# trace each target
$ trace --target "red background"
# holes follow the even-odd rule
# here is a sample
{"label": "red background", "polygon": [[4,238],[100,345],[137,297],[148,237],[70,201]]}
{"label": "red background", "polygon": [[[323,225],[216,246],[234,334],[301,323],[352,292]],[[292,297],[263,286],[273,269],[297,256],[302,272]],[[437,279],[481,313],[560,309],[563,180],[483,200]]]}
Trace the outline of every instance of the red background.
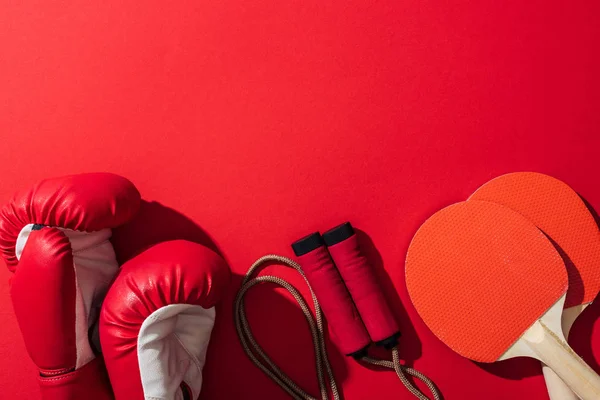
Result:
{"label": "red background", "polygon": [[[262,1],[90,2],[5,1],[0,2],[0,201],[5,202],[11,193],[44,177],[87,171],[113,171],[131,179],[149,202],[137,228],[117,234],[122,260],[124,249],[173,236],[199,236],[195,222],[212,238],[238,275],[264,253],[291,255],[290,243],[302,235],[349,220],[364,232],[361,239],[381,276],[404,333],[400,354],[437,383],[447,399],[545,399],[546,394],[538,363],[521,358],[483,368],[451,352],[426,329],[409,302],[402,277],[404,257],[410,238],[425,218],[444,205],[464,199],[486,180],[508,171],[531,170],[547,173],[567,182],[596,208],[600,207],[598,154],[600,119],[600,23],[600,3],[594,0],[577,2],[517,1],[502,2],[417,0],[381,2]],[[310,338],[301,314],[283,293],[266,286],[249,293],[249,316],[258,338],[269,353],[302,386],[317,394]],[[203,399],[286,399],[286,395],[246,358],[237,340],[231,317],[232,299],[241,279],[237,277],[221,308],[208,359]],[[6,269],[0,273],[0,387],[7,398],[37,398],[35,371],[26,354],[9,302]],[[392,372],[373,371],[344,358],[330,342],[329,353],[346,399],[411,398]],[[600,306],[594,306],[575,327],[573,344],[597,370],[600,357]],[[281,267],[268,268],[298,284],[298,278]]]}

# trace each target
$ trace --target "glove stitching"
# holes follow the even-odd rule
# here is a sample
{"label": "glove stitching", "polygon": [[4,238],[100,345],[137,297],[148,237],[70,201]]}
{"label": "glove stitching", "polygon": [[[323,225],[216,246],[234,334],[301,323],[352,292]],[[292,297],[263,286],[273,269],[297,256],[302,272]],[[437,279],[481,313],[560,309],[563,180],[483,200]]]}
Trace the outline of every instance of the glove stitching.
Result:
{"label": "glove stitching", "polygon": [[59,376],[52,377],[48,377],[40,376],[40,380],[42,380],[46,382],[54,382],[69,379],[73,373],[74,371],[70,371],[69,373]]}
{"label": "glove stitching", "polygon": [[198,369],[199,370],[201,370],[201,368],[197,359],[188,349],[184,344],[180,338],[177,333],[172,334],[175,336],[176,340],[180,343],[182,347],[191,359]]}
{"label": "glove stitching", "polygon": [[107,239],[103,241],[93,245],[89,246],[85,248],[79,249],[77,251],[73,251],[73,253],[74,255],[78,253],[92,249],[111,241],[108,239]]}
{"label": "glove stitching", "polygon": [[[72,251],[73,256],[74,255],[80,252],[92,249],[98,247],[103,244],[107,242],[110,242],[110,239],[108,238],[96,244],[88,246],[88,247],[80,249],[76,251]],[[96,232],[98,231],[92,231],[92,232],[80,230],[65,228],[57,226],[44,225],[44,226],[61,230],[66,230],[74,232],[82,233],[87,234]],[[44,224],[39,224],[42,225]]]}
{"label": "glove stitching", "polygon": [[180,344],[184,350],[188,355],[188,356],[192,361],[198,370],[201,371],[201,367],[199,361],[189,350],[184,344],[177,333],[172,334]]}
{"label": "glove stitching", "polygon": [[48,371],[44,370],[40,370],[40,376],[43,377],[52,377],[72,372],[76,369],[74,368],[63,368],[63,369]]}

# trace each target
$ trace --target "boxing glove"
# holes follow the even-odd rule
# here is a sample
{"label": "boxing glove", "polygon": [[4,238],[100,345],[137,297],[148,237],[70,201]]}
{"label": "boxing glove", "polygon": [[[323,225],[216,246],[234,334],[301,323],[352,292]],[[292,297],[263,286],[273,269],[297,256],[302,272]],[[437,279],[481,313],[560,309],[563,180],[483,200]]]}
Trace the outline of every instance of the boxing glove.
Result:
{"label": "boxing glove", "polygon": [[102,358],[95,354],[99,347],[90,340],[97,320],[102,299],[118,270],[118,265],[110,240],[111,230],[132,218],[140,207],[140,195],[132,183],[122,177],[106,173],[95,173],[70,176],[42,181],[29,190],[16,194],[0,212],[0,252],[11,272],[10,293],[15,314],[29,355],[39,369],[39,384],[43,400],[109,400],[113,397]]}
{"label": "boxing glove", "polygon": [[215,319],[215,304],[220,300],[230,281],[230,271],[224,260],[217,254],[205,247],[195,243],[179,240],[158,244],[125,263],[108,292],[101,310],[100,323],[100,340],[110,380],[117,400],[196,400],[200,393],[202,382],[202,373],[208,345]]}

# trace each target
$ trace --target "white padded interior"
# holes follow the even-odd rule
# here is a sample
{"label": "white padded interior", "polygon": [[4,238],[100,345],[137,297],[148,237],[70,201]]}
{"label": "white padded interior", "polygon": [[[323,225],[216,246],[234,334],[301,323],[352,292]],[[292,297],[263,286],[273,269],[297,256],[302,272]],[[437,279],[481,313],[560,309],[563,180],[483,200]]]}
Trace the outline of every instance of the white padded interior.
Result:
{"label": "white padded interior", "polygon": [[[109,240],[111,233],[110,228],[94,232],[81,232],[59,228],[69,239],[71,244],[77,283],[76,318],[76,335],[77,357],[76,368],[80,368],[95,357],[88,339],[88,331],[90,327],[97,319],[101,303],[112,280],[118,270],[118,265],[113,247]],[[32,230],[33,224],[28,224],[21,230],[16,243],[16,257],[20,258]]]}
{"label": "white padded interior", "polygon": [[179,385],[184,381],[192,391],[192,399],[197,399],[200,393],[202,382],[202,371],[205,361],[207,349],[215,318],[215,312],[214,308],[205,309],[199,306],[184,304],[171,304],[154,311],[143,323],[138,338],[138,357],[145,400],[184,400]]}

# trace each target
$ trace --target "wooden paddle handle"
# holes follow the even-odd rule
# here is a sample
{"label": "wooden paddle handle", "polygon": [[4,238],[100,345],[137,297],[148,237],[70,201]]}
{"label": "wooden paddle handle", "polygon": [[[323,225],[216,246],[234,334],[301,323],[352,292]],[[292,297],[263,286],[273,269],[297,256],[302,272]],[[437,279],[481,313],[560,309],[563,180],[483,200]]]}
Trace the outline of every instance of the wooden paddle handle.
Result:
{"label": "wooden paddle handle", "polygon": [[600,399],[600,378],[568,345],[562,336],[559,336],[545,325],[543,322],[539,321],[534,325],[537,325],[536,334],[523,339],[539,358],[543,362],[555,372],[562,380],[566,384],[583,400],[595,400]]}
{"label": "wooden paddle handle", "polygon": [[[554,371],[544,364],[542,364],[542,369],[546,385],[550,400],[577,400],[579,399],[563,381],[558,377]],[[589,304],[589,303],[564,309],[561,317],[562,331],[565,337],[568,338],[572,326],[577,318]]]}
{"label": "wooden paddle handle", "polygon": [[546,365],[542,363],[542,369],[548,393],[550,400],[578,400],[579,398],[573,392],[561,379],[553,370]]}

